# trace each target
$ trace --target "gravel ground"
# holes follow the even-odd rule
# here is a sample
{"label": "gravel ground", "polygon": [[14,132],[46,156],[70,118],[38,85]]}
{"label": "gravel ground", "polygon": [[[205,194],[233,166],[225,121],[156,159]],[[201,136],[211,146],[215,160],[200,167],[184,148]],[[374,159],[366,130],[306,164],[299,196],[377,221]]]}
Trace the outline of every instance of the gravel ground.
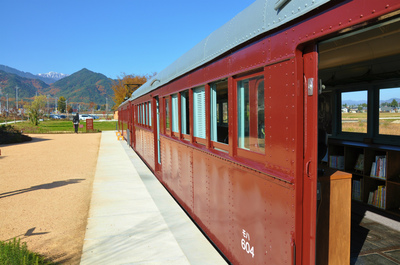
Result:
{"label": "gravel ground", "polygon": [[85,233],[96,166],[101,134],[41,134],[39,135],[30,135],[34,140],[25,143],[0,146],[1,153],[0,158],[0,240],[9,240],[15,237],[27,243],[29,249],[51,258],[56,262],[64,264],[79,264]]}

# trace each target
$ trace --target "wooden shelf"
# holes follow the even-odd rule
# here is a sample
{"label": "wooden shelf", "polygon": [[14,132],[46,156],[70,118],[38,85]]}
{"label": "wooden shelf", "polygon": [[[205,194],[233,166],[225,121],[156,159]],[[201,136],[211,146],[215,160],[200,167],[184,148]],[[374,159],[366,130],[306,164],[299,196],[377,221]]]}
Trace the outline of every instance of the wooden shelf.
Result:
{"label": "wooden shelf", "polygon": [[[351,173],[353,177],[352,182],[352,197],[354,201],[358,201],[375,208],[393,214],[400,216],[400,147],[396,146],[363,143],[344,140],[329,139],[328,150],[328,157],[344,156],[344,167],[343,171]],[[379,169],[382,174],[386,173],[385,178],[382,178],[370,175],[373,163],[380,164]],[[363,159],[362,170],[356,170],[355,166],[359,160],[360,154]],[[371,205],[368,201],[371,192],[377,205]],[[377,163],[379,158],[385,158],[382,163]],[[356,200],[359,194],[362,200]]]}

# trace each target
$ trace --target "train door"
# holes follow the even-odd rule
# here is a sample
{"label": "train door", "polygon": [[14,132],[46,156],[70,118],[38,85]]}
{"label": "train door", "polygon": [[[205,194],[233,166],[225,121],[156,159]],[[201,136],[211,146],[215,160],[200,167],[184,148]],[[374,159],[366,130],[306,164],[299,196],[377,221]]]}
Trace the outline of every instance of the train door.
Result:
{"label": "train door", "polygon": [[312,45],[303,51],[303,109],[303,128],[304,132],[303,137],[303,158],[304,156],[303,166],[302,191],[302,199],[303,203],[302,208],[302,259],[305,264],[310,264],[315,262],[316,249],[316,213],[317,191],[317,146],[318,124],[318,54],[316,45]]}
{"label": "train door", "polygon": [[159,98],[157,97],[154,98],[155,104],[155,111],[152,113],[155,113],[155,120],[156,118],[155,127],[155,146],[155,161],[156,167],[155,165],[155,170],[158,171],[161,169],[161,161],[160,142],[160,117]]}

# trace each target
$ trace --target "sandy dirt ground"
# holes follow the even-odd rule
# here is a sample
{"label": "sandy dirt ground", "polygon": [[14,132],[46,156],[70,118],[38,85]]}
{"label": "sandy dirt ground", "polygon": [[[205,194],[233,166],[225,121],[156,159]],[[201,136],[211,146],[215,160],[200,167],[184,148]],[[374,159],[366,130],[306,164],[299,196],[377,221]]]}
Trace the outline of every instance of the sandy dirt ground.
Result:
{"label": "sandy dirt ground", "polygon": [[68,264],[79,264],[85,233],[92,191],[92,187],[96,166],[101,134],[42,134],[40,135],[30,135],[34,141],[25,143],[0,146],[1,153],[0,158],[0,240],[9,240],[16,237],[27,243],[29,249],[51,258],[57,263]]}

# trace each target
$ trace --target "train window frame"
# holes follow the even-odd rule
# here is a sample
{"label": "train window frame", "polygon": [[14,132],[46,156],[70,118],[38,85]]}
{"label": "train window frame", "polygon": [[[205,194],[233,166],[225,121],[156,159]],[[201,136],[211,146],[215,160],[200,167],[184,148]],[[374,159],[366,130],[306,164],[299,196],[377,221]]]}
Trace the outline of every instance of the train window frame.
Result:
{"label": "train window frame", "polygon": [[146,103],[142,103],[143,107],[144,119],[144,125],[146,128],[148,124],[146,123],[148,123],[147,120],[147,108]]}
{"label": "train window frame", "polygon": [[137,120],[137,124],[140,125],[141,123],[140,108],[140,104],[135,105],[137,106],[137,116],[138,116]]}
{"label": "train window frame", "polygon": [[143,125],[143,111],[142,104],[139,104],[140,114],[140,125]]}
{"label": "train window frame", "polygon": [[[383,129],[389,130],[387,127],[391,127],[390,123],[394,122],[386,122],[391,120],[390,117],[384,117],[386,113],[400,113],[400,105],[396,98],[400,98],[400,86],[392,85],[393,86],[383,87],[379,88],[377,93],[378,99],[378,113],[377,118],[378,120],[376,128],[378,133],[378,136],[382,138],[393,139],[400,139],[400,133],[396,134],[382,133]],[[393,96],[387,101],[383,101],[386,100],[382,98],[382,93],[387,94],[390,89]],[[386,106],[381,106],[385,103],[387,103]],[[393,102],[389,102],[391,98]],[[394,97],[394,94],[399,95]],[[396,104],[398,106],[392,106]]]}
{"label": "train window frame", "polygon": [[142,112],[142,124],[145,128],[146,124],[146,111],[144,103],[141,104]]}
{"label": "train window frame", "polygon": [[148,115],[147,102],[145,102],[144,104],[143,102],[144,112],[144,119],[145,117],[144,122],[145,120],[144,124],[146,128],[148,125]]}
{"label": "train window frame", "polygon": [[[229,147],[229,106],[229,90],[228,79],[223,79],[212,83],[210,83],[210,115],[210,134],[211,148],[212,148],[228,152]],[[226,113],[224,113],[223,107],[226,102]],[[223,115],[226,114],[226,122],[224,123]],[[224,128],[227,128],[226,134]]]}
{"label": "train window frame", "polygon": [[135,106],[135,118],[134,122],[137,126],[139,123],[139,108],[137,104]]}
{"label": "train window frame", "polygon": [[203,85],[192,89],[193,97],[193,133],[193,138],[194,142],[199,143],[205,145],[206,143],[206,87],[207,86]]}
{"label": "train window frame", "polygon": [[147,102],[144,103],[144,104],[146,111],[146,127],[149,127],[149,106]]}
{"label": "train window frame", "polygon": [[151,129],[152,126],[152,114],[151,105],[151,101],[148,101],[148,124]]}
{"label": "train window frame", "polygon": [[[400,135],[389,134],[385,134],[381,133],[380,122],[381,124],[381,110],[382,112],[381,105],[381,92],[388,89],[399,89],[400,92],[400,80],[393,80],[393,81],[378,83],[380,84],[375,84],[374,105],[373,126],[371,126],[373,129],[373,142],[380,144],[386,144],[396,146],[400,146]],[[398,108],[396,113],[400,113],[400,109]],[[398,98],[397,96],[393,99]]]}
{"label": "train window frame", "polygon": [[179,126],[179,109],[178,98],[178,94],[174,94],[172,95],[171,96],[171,130],[172,136],[179,137],[179,131],[180,133]]}
{"label": "train window frame", "polygon": [[[334,98],[334,118],[332,121],[332,134],[331,138],[361,142],[372,142],[378,144],[387,144],[396,146],[400,146],[400,134],[398,135],[383,134],[380,132],[381,104],[380,92],[386,89],[399,88],[400,92],[400,80],[393,80],[387,81],[383,81],[370,84],[352,84],[351,87],[347,86],[338,88],[332,91]],[[356,92],[358,91],[368,91],[367,116],[367,133],[342,131],[342,92]]]}
{"label": "train window frame", "polygon": [[[266,84],[265,81],[265,72],[263,71],[243,76],[234,79],[234,88],[235,108],[237,115],[234,126],[235,138],[239,140],[235,143],[236,154],[241,157],[252,157],[252,160],[263,162],[265,157],[266,152],[265,145],[265,129],[264,129],[263,133],[264,137],[260,138],[259,128],[265,128],[265,117],[266,116],[265,109],[265,96],[266,98],[265,89]],[[252,89],[248,88],[249,93],[248,97],[249,105],[249,110],[247,111],[249,116],[249,129],[248,144],[249,148],[242,147],[240,141],[239,136],[241,129],[243,132],[244,128],[239,127],[242,121],[240,119],[240,93],[245,91],[239,91],[239,83],[250,79],[254,81],[257,89]],[[259,126],[259,104],[260,100],[258,99],[259,87],[262,83],[263,97],[261,101],[263,104],[263,115],[261,115],[263,124],[262,126]],[[256,103],[257,108],[252,107],[251,102]],[[255,125],[257,128],[256,130],[252,129]],[[259,146],[263,144],[264,148]],[[254,90],[257,92],[254,94]]]}
{"label": "train window frame", "polygon": [[180,111],[181,123],[180,121],[181,129],[182,139],[186,140],[190,140],[190,123],[191,125],[190,118],[190,90],[184,90],[179,93],[180,99]]}
{"label": "train window frame", "polygon": [[141,125],[142,124],[141,109],[141,104],[138,104],[138,118],[139,116],[138,121],[138,125]]}
{"label": "train window frame", "polygon": [[[370,92],[369,89],[361,89],[357,90],[341,90],[339,93],[339,97],[338,101],[340,110],[339,119],[339,123],[340,133],[344,135],[348,134],[349,135],[355,135],[364,136],[368,134],[369,130],[370,118],[368,114],[368,108],[372,106],[369,104],[369,96]],[[355,132],[350,129],[344,130],[343,125],[344,123],[348,123],[347,121],[351,122],[351,117],[344,119],[344,115],[348,114],[357,113],[362,113],[366,113],[366,119],[360,120],[358,127],[365,127],[366,131],[364,133],[363,129],[357,128]],[[364,96],[365,93],[365,98],[362,98],[362,100],[366,100],[367,108],[365,111],[359,109],[359,106],[357,106],[357,111],[354,106],[355,105],[351,105],[347,108],[342,106],[347,106],[347,103],[343,104],[344,102],[343,97],[344,99],[344,94],[353,93],[353,97],[358,97],[355,99],[360,100],[360,96]],[[359,126],[363,124],[365,120],[367,125],[363,126]],[[343,110],[346,109],[346,112]]]}
{"label": "train window frame", "polygon": [[145,126],[146,124],[146,112],[144,103],[141,104],[142,110],[142,125]]}
{"label": "train window frame", "polygon": [[169,105],[170,98],[169,96],[165,96],[163,102],[164,100],[164,122],[165,134],[169,134],[170,132],[170,103]]}
{"label": "train window frame", "polygon": [[144,112],[143,103],[140,104],[141,112],[141,125],[144,126],[145,124],[145,119]]}

